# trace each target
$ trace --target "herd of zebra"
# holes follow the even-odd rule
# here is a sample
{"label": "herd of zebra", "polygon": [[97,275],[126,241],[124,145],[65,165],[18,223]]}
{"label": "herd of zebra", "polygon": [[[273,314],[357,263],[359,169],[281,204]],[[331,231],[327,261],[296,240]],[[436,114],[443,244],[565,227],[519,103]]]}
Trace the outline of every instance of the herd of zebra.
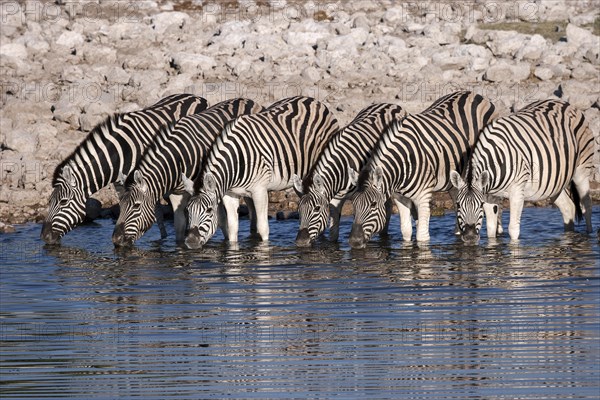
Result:
{"label": "herd of zebra", "polygon": [[478,243],[485,212],[488,238],[502,232],[501,201],[508,197],[510,206],[509,236],[518,239],[523,201],[553,200],[562,214],[565,230],[573,230],[575,220],[585,217],[587,233],[592,231],[589,186],[595,142],[582,113],[562,100],[538,101],[508,116],[498,117],[495,105],[480,95],[464,90],[440,98],[420,114],[409,114],[399,105],[383,103],[368,106],[341,130],[335,117],[324,104],[312,98],[300,96],[283,99],[265,109],[250,99],[226,100],[209,108],[206,99],[188,94],[172,95],[143,110],[114,115],[93,129],[76,150],[55,169],[48,213],[40,237],[48,244],[60,243],[61,237],[84,220],[86,201],[97,191],[113,182],[120,196],[120,212],[112,237],[115,247],[132,246],[158,219],[162,235],[166,236],[158,204],[167,195],[173,208],[176,241],[190,248],[201,248],[220,226],[227,241],[238,241],[238,203],[243,196],[251,214],[251,234],[265,241],[269,237],[268,192],[294,187],[300,197],[299,206],[300,223],[296,245],[309,246],[329,227],[330,240],[338,240],[341,208],[349,198],[354,206],[354,220],[349,239],[352,248],[362,248],[376,234],[386,234],[394,204],[399,211],[402,238],[411,241],[413,226],[416,222],[416,241],[429,241],[430,202],[433,192],[448,191],[457,209],[455,231],[465,243]]}

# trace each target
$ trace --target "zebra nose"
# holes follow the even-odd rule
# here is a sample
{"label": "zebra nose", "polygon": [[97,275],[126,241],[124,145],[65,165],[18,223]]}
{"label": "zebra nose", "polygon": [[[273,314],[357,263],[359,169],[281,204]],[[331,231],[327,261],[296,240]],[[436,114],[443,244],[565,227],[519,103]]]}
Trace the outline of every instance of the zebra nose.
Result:
{"label": "zebra nose", "polygon": [[362,224],[353,224],[352,227],[349,239],[349,243],[351,247],[357,249],[366,247],[366,243],[364,231]]}
{"label": "zebra nose", "polygon": [[200,235],[199,229],[197,227],[195,228],[191,228],[188,233],[185,239],[185,245],[190,249],[196,249],[201,248],[204,243],[202,241]]}
{"label": "zebra nose", "polygon": [[297,235],[295,242],[298,247],[306,247],[310,246],[311,242],[310,236],[309,232],[307,228],[302,228],[304,229],[300,229]]}
{"label": "zebra nose", "polygon": [[461,236],[462,239],[465,244],[477,244],[480,238],[480,236],[475,227],[475,225],[467,225],[464,229]]}
{"label": "zebra nose", "polygon": [[52,228],[52,223],[46,220],[43,224],[41,234],[40,236],[43,241],[47,244],[57,244],[60,242],[61,236],[59,233],[55,232]]}
{"label": "zebra nose", "polygon": [[117,224],[113,232],[112,239],[113,243],[115,247],[124,247],[129,245],[129,244],[125,235],[125,232],[123,224]]}

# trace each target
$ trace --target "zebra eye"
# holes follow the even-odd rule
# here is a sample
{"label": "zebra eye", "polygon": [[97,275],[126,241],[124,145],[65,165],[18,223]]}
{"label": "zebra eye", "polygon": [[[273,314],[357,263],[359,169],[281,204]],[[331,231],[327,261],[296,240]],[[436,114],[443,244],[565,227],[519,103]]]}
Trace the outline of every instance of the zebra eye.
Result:
{"label": "zebra eye", "polygon": [[208,213],[212,213],[213,212],[213,208],[211,207],[210,207],[205,211]]}
{"label": "zebra eye", "polygon": [[375,208],[377,205],[376,201],[372,201],[370,205],[371,208]]}
{"label": "zebra eye", "polygon": [[65,206],[69,203],[69,199],[68,198],[65,198],[61,199],[59,203],[61,206]]}
{"label": "zebra eye", "polygon": [[316,206],[314,209],[315,212],[318,213],[320,212],[321,208],[320,206]]}

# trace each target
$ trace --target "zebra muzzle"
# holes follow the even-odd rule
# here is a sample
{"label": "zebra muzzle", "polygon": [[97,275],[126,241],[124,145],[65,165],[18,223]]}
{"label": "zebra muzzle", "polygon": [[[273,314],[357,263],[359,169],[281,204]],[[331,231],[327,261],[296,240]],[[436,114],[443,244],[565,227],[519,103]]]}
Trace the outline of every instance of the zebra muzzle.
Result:
{"label": "zebra muzzle", "polygon": [[132,246],[134,241],[132,237],[130,237],[125,234],[125,230],[123,224],[116,224],[112,237],[112,240],[115,247],[127,247]]}
{"label": "zebra muzzle", "polygon": [[62,235],[58,232],[54,231],[52,228],[52,223],[47,221],[46,220],[43,224],[41,234],[40,236],[43,241],[47,244],[56,244],[60,243],[60,240]]}
{"label": "zebra muzzle", "polygon": [[366,247],[366,242],[367,242],[362,224],[353,224],[352,227],[349,239],[349,243],[352,248],[357,249]]}
{"label": "zebra muzzle", "polygon": [[466,244],[476,244],[479,242],[480,236],[475,227],[475,225],[467,225],[462,232],[461,237],[462,241]]}
{"label": "zebra muzzle", "polygon": [[188,248],[193,249],[198,249],[202,247],[204,245],[205,241],[201,237],[199,229],[197,227],[195,228],[191,228],[188,233],[185,239],[185,244]]}
{"label": "zebra muzzle", "polygon": [[295,242],[296,246],[301,247],[306,247],[310,246],[311,242],[310,234],[309,233],[308,228],[302,228],[304,229],[300,229],[297,235]]}

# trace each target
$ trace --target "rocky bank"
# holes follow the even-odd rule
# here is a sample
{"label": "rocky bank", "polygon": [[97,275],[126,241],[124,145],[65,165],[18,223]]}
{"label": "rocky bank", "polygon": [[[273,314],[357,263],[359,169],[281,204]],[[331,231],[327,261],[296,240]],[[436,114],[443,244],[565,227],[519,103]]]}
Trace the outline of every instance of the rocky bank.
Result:
{"label": "rocky bank", "polygon": [[[266,105],[283,97],[301,94],[315,97],[330,106],[343,126],[361,109],[374,102],[395,102],[411,112],[419,112],[440,96],[459,89],[469,89],[488,97],[499,107],[502,116],[535,100],[558,96],[584,111],[600,149],[600,39],[597,35],[599,12],[593,0],[556,0],[500,2],[481,0],[468,2],[330,1],[303,2],[279,0],[234,1],[62,1],[1,2],[0,47],[0,221],[15,223],[41,220],[45,215],[54,167],[84,138],[89,130],[111,113],[140,109],[171,93],[186,92],[204,96],[213,104],[224,99],[244,96]],[[272,194],[272,211],[295,208],[297,199],[291,192]],[[103,190],[95,196],[105,207],[117,202],[113,190]],[[600,170],[594,171],[594,197],[599,198]],[[546,27],[549,33],[519,33]],[[437,205],[446,205],[442,196]]]}

